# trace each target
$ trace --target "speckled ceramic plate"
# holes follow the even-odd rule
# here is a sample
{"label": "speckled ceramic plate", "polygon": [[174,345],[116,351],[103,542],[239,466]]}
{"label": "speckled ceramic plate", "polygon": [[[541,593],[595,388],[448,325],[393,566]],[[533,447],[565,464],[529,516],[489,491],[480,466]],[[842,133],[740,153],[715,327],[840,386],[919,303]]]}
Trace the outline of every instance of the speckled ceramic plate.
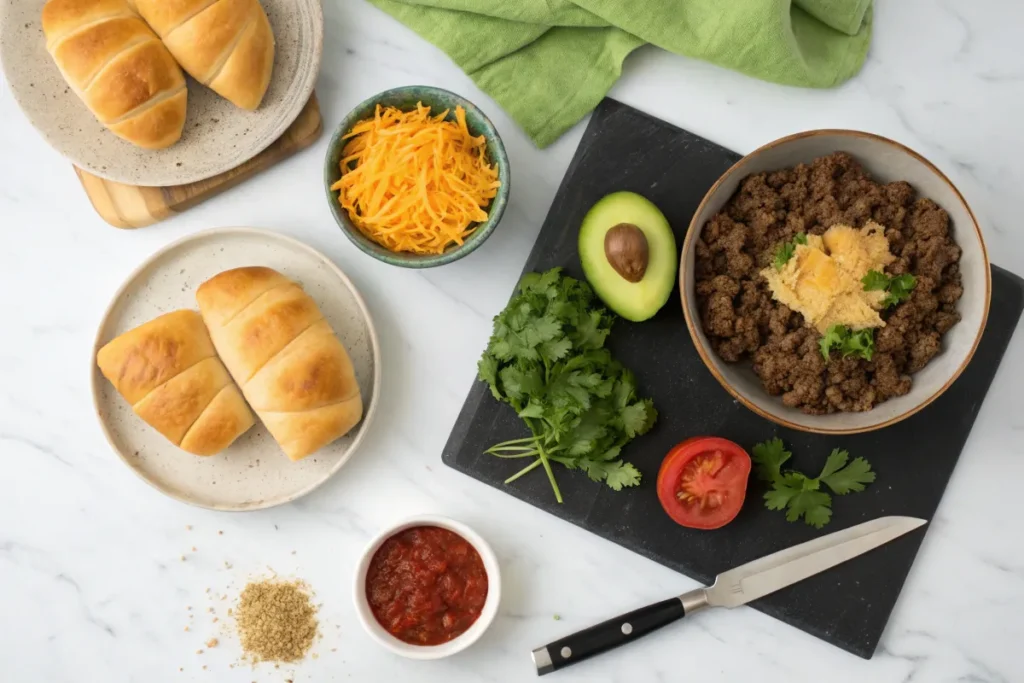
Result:
{"label": "speckled ceramic plate", "polygon": [[[100,324],[93,353],[91,375],[95,407],[104,432],[117,454],[142,478],[167,495],[191,504],[216,510],[252,510],[284,504],[310,492],[338,471],[355,452],[375,414],[380,384],[380,350],[372,320],[362,298],[348,278],[328,258],[300,242],[269,231],[246,228],[223,228],[200,233],[170,244],[140,266],[116,293]],[[94,361],[96,351],[115,337],[159,315],[180,308],[197,308],[194,297],[197,286],[223,270],[250,265],[270,266],[298,282],[312,296],[350,354],[364,401],[364,419],[348,434],[299,462],[291,462],[259,422],[222,453],[209,457],[195,456],[179,449],[135,415],[127,403],[101,374]]]}
{"label": "speckled ceramic plate", "polygon": [[222,173],[250,159],[280,137],[302,109],[313,91],[322,55],[323,17],[320,0],[260,0],[269,18],[275,37],[274,67],[269,88],[259,108],[253,112],[243,110],[189,78],[187,118],[181,140],[165,150],[145,150],[117,137],[101,124],[67,85],[46,49],[40,18],[44,0],[4,0],[0,5],[0,63],[12,92],[24,113],[52,147],[81,168],[97,176],[132,185],[163,186],[190,183]]}

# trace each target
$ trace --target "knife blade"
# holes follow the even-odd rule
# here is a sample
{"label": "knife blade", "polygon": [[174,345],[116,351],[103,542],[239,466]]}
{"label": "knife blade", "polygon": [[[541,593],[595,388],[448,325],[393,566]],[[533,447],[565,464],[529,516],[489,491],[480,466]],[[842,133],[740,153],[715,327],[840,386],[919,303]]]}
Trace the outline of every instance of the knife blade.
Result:
{"label": "knife blade", "polygon": [[731,608],[742,605],[840,564],[889,542],[925,524],[927,520],[902,516],[886,516],[805,542],[752,561],[719,574],[711,587],[702,587],[614,618],[536,649],[531,653],[538,675],[545,675],[613,648],[623,645],[692,613],[708,607],[722,607]]}

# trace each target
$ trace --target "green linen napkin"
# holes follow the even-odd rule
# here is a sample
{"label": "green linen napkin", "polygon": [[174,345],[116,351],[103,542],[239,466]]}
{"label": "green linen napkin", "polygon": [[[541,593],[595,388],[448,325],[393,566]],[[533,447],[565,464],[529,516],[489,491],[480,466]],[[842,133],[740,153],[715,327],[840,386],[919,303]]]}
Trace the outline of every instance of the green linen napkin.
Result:
{"label": "green linen napkin", "polygon": [[858,72],[866,56],[871,34],[871,0],[369,0],[447,53],[483,90],[495,99],[540,147],[546,147],[597,105],[620,75],[625,56],[647,42],[677,54],[704,60],[768,81],[789,85],[822,88],[839,84]]}

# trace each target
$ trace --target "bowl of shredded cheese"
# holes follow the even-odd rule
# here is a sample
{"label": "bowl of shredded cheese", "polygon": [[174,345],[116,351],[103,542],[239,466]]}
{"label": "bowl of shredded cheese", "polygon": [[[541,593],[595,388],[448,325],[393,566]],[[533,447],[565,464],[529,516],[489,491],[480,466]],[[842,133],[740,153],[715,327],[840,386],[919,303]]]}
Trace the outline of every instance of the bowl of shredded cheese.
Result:
{"label": "bowl of shredded cheese", "polygon": [[509,165],[505,149],[492,123],[475,105],[453,92],[428,86],[407,86],[382,92],[359,105],[342,120],[329,143],[324,168],[325,185],[331,212],[347,237],[362,251],[388,264],[413,268],[435,267],[462,258],[480,246],[495,229],[505,209],[509,192]]}

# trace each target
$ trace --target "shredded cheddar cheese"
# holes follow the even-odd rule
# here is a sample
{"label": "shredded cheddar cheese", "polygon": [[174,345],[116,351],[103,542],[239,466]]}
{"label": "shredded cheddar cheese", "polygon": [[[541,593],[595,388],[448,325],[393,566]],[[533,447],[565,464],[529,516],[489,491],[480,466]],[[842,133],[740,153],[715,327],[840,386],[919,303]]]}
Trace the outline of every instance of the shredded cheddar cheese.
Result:
{"label": "shredded cheddar cheese", "polygon": [[461,245],[488,216],[486,210],[501,184],[497,169],[487,161],[485,136],[472,136],[467,128],[464,108],[456,106],[455,121],[446,121],[449,109],[431,117],[429,107],[418,103],[415,110],[404,112],[395,108],[377,106],[373,118],[359,122],[342,138],[347,140],[340,162],[342,176],[330,189],[339,191],[339,200],[351,220],[364,235],[391,251],[424,254],[440,254],[451,244]]}

